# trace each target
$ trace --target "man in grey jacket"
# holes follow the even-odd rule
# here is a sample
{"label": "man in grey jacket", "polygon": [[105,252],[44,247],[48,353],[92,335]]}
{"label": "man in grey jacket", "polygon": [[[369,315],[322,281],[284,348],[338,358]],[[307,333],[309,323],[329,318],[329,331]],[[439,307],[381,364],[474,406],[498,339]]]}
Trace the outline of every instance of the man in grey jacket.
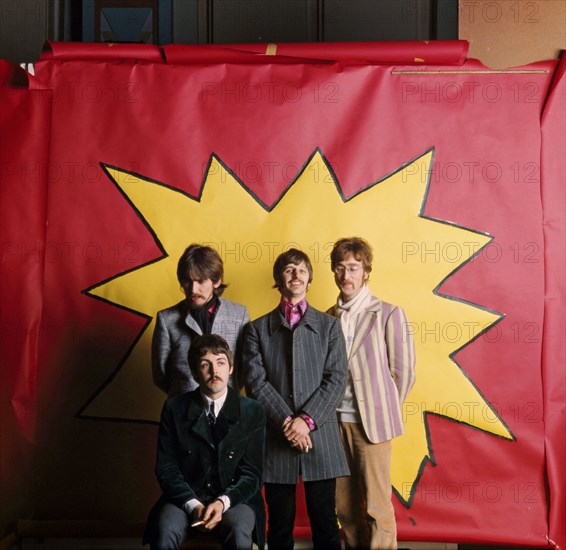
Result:
{"label": "man in grey jacket", "polygon": [[234,372],[230,379],[230,385],[237,389],[238,385],[237,361],[239,344],[242,328],[249,320],[247,307],[220,297],[227,285],[223,282],[223,263],[221,257],[213,248],[192,243],[184,252],[178,262],[177,277],[186,298],[174,306],[158,312],[152,342],[152,371],[154,383],[170,397],[196,389],[199,385],[190,372],[187,360],[187,356],[191,341],[196,335],[217,334],[223,337],[228,343],[235,357]]}
{"label": "man in grey jacket", "polygon": [[343,397],[347,373],[347,364],[344,339],[338,320],[313,308],[306,301],[307,288],[312,280],[312,267],[308,256],[298,249],[291,249],[277,257],[273,269],[275,284],[281,295],[280,304],[272,311],[245,326],[242,347],[242,362],[247,395],[263,403],[267,416],[266,455],[264,476],[265,484],[265,496],[268,508],[268,547],[272,550],[292,550],[295,513],[295,493],[300,474],[304,483],[307,508],[315,550],[340,550],[340,537],[335,506],[336,478],[349,473],[337,426],[336,407]]}

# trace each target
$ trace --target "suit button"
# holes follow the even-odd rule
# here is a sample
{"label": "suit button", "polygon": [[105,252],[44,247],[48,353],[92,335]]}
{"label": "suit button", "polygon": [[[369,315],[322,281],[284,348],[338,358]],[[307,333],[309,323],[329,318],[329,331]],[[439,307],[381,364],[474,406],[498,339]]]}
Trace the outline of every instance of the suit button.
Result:
{"label": "suit button", "polygon": [[290,393],[289,398],[292,399],[293,397],[292,393],[291,395]]}

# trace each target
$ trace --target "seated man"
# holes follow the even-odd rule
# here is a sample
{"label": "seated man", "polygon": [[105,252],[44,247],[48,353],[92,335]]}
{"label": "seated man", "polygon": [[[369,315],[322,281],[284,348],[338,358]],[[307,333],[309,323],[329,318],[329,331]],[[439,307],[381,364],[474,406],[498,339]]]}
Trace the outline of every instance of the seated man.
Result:
{"label": "seated man", "polygon": [[162,412],[158,438],[156,473],[163,494],[149,515],[144,542],[149,542],[152,550],[177,549],[184,540],[196,535],[209,534],[218,540],[224,549],[252,549],[252,536],[261,550],[264,544],[265,512],[261,493],[263,469],[266,419],[262,404],[242,396],[227,385],[233,369],[233,359],[229,346],[223,338],[215,334],[194,337],[188,355],[189,367],[200,388],[166,400]]}

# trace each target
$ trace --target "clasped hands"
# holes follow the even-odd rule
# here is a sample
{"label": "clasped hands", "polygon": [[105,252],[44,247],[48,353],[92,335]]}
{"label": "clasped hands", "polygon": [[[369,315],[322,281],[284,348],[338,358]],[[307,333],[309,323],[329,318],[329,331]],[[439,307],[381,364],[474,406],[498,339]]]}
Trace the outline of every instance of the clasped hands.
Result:
{"label": "clasped hands", "polygon": [[288,440],[292,447],[297,449],[300,453],[308,453],[313,446],[309,435],[310,430],[305,420],[299,416],[294,418],[290,418],[285,421],[283,425],[283,435]]}
{"label": "clasped hands", "polygon": [[224,509],[224,503],[220,500],[215,500],[206,506],[201,504],[196,506],[192,513],[192,527],[195,527],[202,531],[210,531],[216,527],[221,520]]}

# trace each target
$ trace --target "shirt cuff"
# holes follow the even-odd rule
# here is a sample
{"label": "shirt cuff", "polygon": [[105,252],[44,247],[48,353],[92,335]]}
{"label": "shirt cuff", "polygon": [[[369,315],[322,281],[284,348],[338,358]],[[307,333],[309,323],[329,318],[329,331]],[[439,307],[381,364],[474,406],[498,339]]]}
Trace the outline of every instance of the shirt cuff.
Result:
{"label": "shirt cuff", "polygon": [[224,507],[224,513],[229,509],[231,504],[230,502],[230,498],[226,495],[222,495],[218,497],[217,500],[219,500],[223,503]]}
{"label": "shirt cuff", "polygon": [[191,499],[184,504],[183,507],[186,513],[191,517],[192,517],[192,513],[197,506],[203,504],[197,499]]}
{"label": "shirt cuff", "polygon": [[306,423],[310,431],[311,431],[315,430],[316,426],[316,425],[313,419],[307,414],[303,412],[299,414],[299,417],[303,419]]}
{"label": "shirt cuff", "polygon": [[[192,518],[192,513],[197,506],[203,504],[197,499],[192,499],[183,505],[183,507],[186,513]],[[223,503],[224,509],[224,513],[229,509],[231,505],[230,498],[226,495],[220,495],[217,499]]]}

